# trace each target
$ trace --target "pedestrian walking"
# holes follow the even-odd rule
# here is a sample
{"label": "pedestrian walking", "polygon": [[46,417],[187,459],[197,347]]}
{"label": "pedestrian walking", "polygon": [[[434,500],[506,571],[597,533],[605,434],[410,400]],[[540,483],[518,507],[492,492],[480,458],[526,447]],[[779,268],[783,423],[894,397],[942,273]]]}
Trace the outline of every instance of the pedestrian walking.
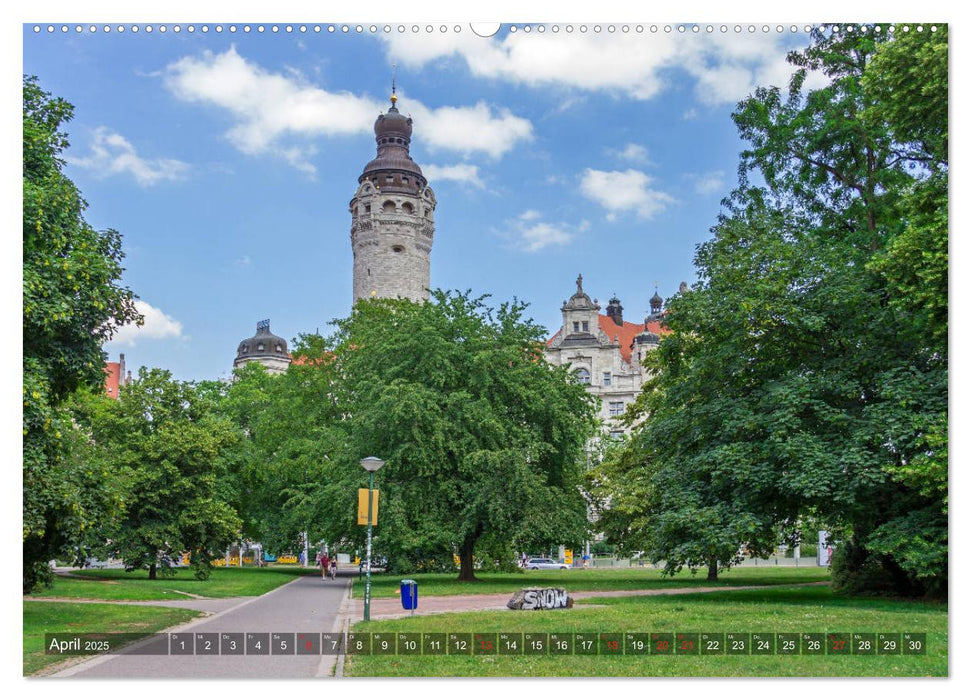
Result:
{"label": "pedestrian walking", "polygon": [[330,573],[331,579],[336,580],[337,570],[337,561],[336,557],[331,559],[329,564],[330,568]]}
{"label": "pedestrian walking", "polygon": [[321,553],[319,557],[319,562],[321,569],[323,579],[327,579],[329,564],[329,559],[327,553]]}

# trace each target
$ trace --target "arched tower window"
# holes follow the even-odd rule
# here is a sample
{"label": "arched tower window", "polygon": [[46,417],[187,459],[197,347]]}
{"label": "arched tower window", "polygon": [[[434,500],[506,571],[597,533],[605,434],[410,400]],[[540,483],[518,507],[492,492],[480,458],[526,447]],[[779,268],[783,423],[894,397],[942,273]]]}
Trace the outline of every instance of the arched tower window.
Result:
{"label": "arched tower window", "polygon": [[382,208],[383,213],[394,213],[396,209],[395,202],[388,200],[383,203]]}
{"label": "arched tower window", "polygon": [[406,202],[402,204],[402,211],[407,214],[412,214],[414,210],[412,204],[408,202]]}
{"label": "arched tower window", "polygon": [[591,375],[588,369],[580,367],[576,372],[576,376],[579,382],[583,385],[589,385]]}

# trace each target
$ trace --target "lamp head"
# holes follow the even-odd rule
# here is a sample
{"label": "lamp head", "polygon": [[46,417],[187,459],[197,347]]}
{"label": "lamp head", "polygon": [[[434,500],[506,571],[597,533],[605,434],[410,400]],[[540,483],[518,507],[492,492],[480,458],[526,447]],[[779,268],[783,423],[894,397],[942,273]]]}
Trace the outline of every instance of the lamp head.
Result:
{"label": "lamp head", "polygon": [[385,462],[379,458],[371,456],[365,458],[360,461],[361,466],[368,472],[375,472],[382,468]]}

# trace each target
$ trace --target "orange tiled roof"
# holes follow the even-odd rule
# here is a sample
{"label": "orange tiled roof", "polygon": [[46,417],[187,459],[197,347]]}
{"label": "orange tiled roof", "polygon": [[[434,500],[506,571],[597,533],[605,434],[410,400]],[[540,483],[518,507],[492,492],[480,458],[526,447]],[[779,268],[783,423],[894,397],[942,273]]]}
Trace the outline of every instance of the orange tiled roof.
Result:
{"label": "orange tiled roof", "polygon": [[300,366],[319,365],[334,359],[334,354],[328,351],[320,358],[312,359],[304,355],[296,356],[289,354],[292,364]]}
{"label": "orange tiled roof", "polygon": [[[599,314],[598,319],[600,329],[613,341],[615,337],[619,338],[621,356],[625,363],[631,363],[631,347],[635,336],[645,330],[645,324],[640,324],[624,321],[622,326],[617,325],[609,316]],[[649,321],[646,326],[647,330],[660,336],[667,334],[669,330],[658,321]]]}

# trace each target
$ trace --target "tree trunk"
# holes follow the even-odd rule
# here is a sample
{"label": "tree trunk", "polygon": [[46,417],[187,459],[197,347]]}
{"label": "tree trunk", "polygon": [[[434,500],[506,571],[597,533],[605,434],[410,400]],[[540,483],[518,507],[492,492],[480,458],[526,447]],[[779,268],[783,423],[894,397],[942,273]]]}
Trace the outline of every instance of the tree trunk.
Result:
{"label": "tree trunk", "polygon": [[477,526],[474,532],[469,534],[463,542],[460,551],[460,572],[457,580],[469,582],[477,580],[474,574],[474,554],[475,544],[482,530],[481,526]]}
{"label": "tree trunk", "polygon": [[148,576],[149,580],[156,580],[157,568],[157,563],[153,562],[149,568],[149,574]]}
{"label": "tree trunk", "polygon": [[718,564],[717,559],[710,559],[708,566],[707,581],[717,581],[718,573]]}

